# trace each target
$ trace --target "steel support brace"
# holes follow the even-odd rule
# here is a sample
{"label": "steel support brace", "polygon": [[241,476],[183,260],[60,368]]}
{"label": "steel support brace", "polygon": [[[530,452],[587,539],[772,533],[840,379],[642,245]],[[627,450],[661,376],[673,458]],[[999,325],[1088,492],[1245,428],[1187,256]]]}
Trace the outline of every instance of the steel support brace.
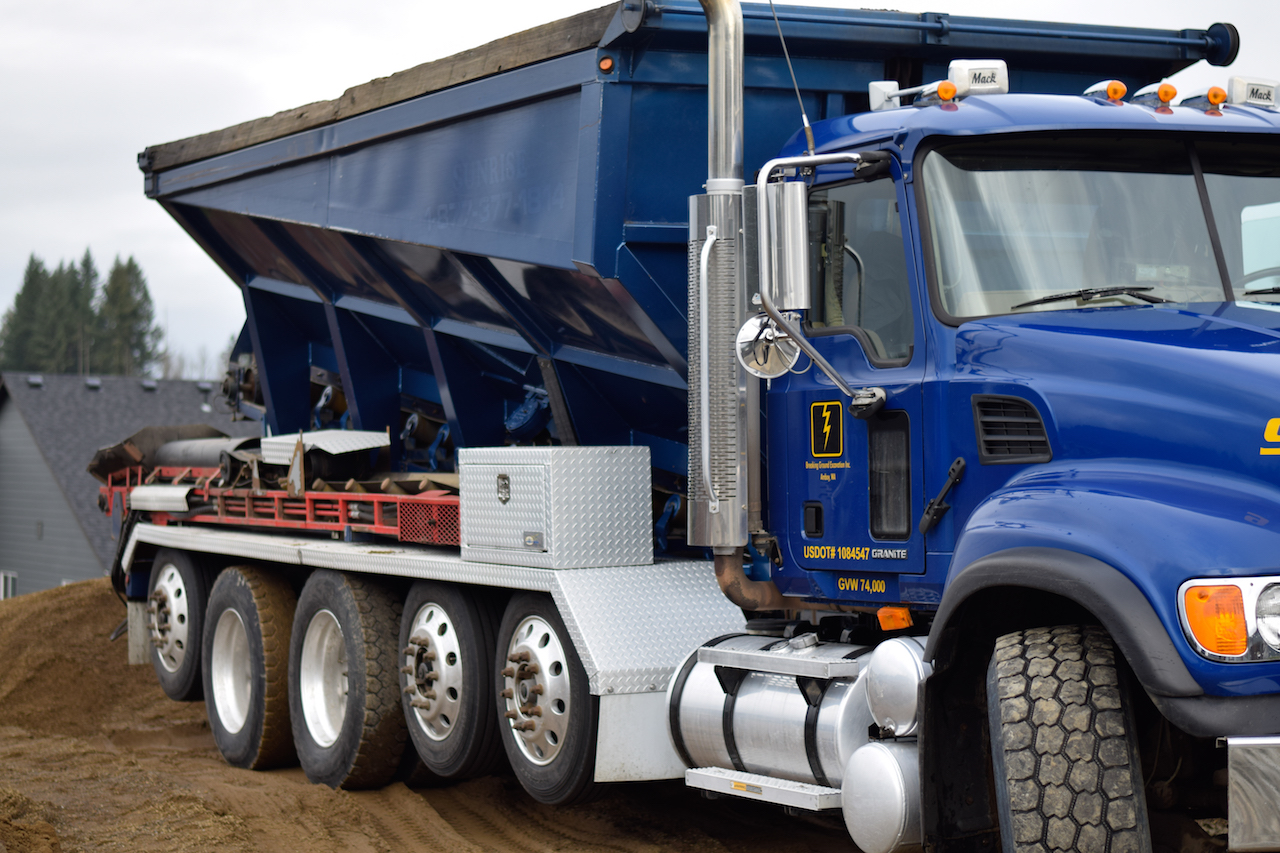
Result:
{"label": "steel support brace", "polygon": [[267,423],[272,433],[276,435],[304,430],[309,427],[310,407],[310,366],[307,359],[309,348],[307,339],[292,322],[280,296],[245,285],[242,289],[250,333],[267,411]]}
{"label": "steel support brace", "polygon": [[389,430],[391,440],[390,455],[392,468],[397,469],[402,452],[400,433],[399,374],[400,366],[359,319],[348,311],[325,302],[324,308],[348,406],[356,429],[374,431]]}

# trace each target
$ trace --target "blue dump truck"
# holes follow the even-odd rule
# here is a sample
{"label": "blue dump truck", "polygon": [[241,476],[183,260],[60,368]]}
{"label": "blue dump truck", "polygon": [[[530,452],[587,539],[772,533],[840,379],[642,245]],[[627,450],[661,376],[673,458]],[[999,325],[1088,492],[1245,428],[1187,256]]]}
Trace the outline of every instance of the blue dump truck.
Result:
{"label": "blue dump truck", "polygon": [[1177,93],[1165,78],[1196,61],[1229,66],[1239,47],[1234,26],[1165,31],[882,12],[647,0],[604,7],[349,90],[343,97],[142,152],[146,189],[236,283],[248,314],[223,391],[237,415],[262,421],[262,438],[232,439],[198,430],[146,430],[95,458],[104,508],[122,520],[115,580],[128,601],[131,652],[175,699],[205,699],[216,744],[230,763],[255,769],[299,761],[312,781],[356,789],[403,778],[457,780],[508,765],[532,798],[551,804],[583,800],[610,782],[682,778],[694,789],[802,810],[838,810],[862,852],[1280,850],[1280,404],[1270,400],[1280,373],[1280,125],[1275,82],[1228,76],[1206,92]]}

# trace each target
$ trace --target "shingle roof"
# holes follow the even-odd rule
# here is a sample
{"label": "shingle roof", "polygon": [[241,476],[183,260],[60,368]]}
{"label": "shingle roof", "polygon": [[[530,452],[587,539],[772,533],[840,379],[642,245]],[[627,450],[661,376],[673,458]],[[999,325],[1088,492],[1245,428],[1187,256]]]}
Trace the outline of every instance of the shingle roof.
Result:
{"label": "shingle roof", "polygon": [[[111,522],[97,507],[98,482],[85,470],[97,449],[125,439],[143,427],[206,423],[232,436],[260,435],[260,424],[252,421],[233,422],[214,390],[205,393],[194,380],[154,380],[155,391],[145,390],[139,377],[99,376],[100,388],[92,390],[82,375],[43,375],[41,388],[28,383],[28,373],[0,373],[0,406],[17,405],[49,468],[105,570],[110,564],[115,552]],[[212,410],[206,412],[200,407],[208,401]]]}

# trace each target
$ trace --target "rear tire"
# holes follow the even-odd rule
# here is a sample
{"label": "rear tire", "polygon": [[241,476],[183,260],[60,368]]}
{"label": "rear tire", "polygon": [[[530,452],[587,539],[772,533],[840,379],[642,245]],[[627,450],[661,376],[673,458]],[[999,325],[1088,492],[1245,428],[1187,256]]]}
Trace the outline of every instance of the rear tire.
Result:
{"label": "rear tire", "polygon": [[496,705],[502,742],[516,776],[530,796],[542,803],[558,805],[587,801],[601,794],[606,787],[594,781],[599,698],[590,693],[587,675],[553,601],[545,594],[519,593],[510,600],[498,632],[498,653],[496,657]]}
{"label": "rear tire", "polygon": [[998,639],[987,673],[989,720],[1003,853],[1041,853],[1048,850],[1087,853],[1151,853],[1152,849],[1133,714],[1113,644],[1107,633],[1097,626],[1066,626],[1014,632]]}
{"label": "rear tire", "polygon": [[205,611],[208,598],[208,581],[203,568],[190,553],[169,549],[159,549],[153,561],[149,585],[148,624],[151,643],[150,658],[160,684],[168,698],[178,701],[194,701],[202,698],[201,653]]}
{"label": "rear tire", "polygon": [[406,740],[405,721],[400,707],[397,645],[401,608],[398,598],[373,579],[329,570],[315,570],[299,594],[293,625],[289,659],[289,704],[294,743],[300,764],[311,782],[349,789],[382,787],[393,778],[399,767]]}
{"label": "rear tire", "polygon": [[442,780],[462,779],[492,773],[502,756],[497,720],[493,712],[493,681],[489,669],[493,660],[497,617],[485,592],[449,584],[421,581],[412,586],[407,596],[400,631],[402,702],[411,741],[426,768]]}
{"label": "rear tire", "polygon": [[231,765],[251,769],[264,769],[289,765],[296,762],[290,720],[287,683],[289,645],[296,598],[290,585],[281,578],[250,566],[228,567],[217,578],[210,593],[204,637],[202,667],[208,719],[214,740],[225,760]]}

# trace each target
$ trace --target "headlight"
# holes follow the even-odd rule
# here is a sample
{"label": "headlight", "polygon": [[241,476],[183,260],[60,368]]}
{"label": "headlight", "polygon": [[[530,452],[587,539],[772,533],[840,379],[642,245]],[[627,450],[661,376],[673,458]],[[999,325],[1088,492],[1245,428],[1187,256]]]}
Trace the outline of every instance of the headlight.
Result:
{"label": "headlight", "polygon": [[1258,631],[1264,641],[1274,649],[1280,650],[1280,584],[1273,584],[1266,587],[1259,596],[1255,609]]}

